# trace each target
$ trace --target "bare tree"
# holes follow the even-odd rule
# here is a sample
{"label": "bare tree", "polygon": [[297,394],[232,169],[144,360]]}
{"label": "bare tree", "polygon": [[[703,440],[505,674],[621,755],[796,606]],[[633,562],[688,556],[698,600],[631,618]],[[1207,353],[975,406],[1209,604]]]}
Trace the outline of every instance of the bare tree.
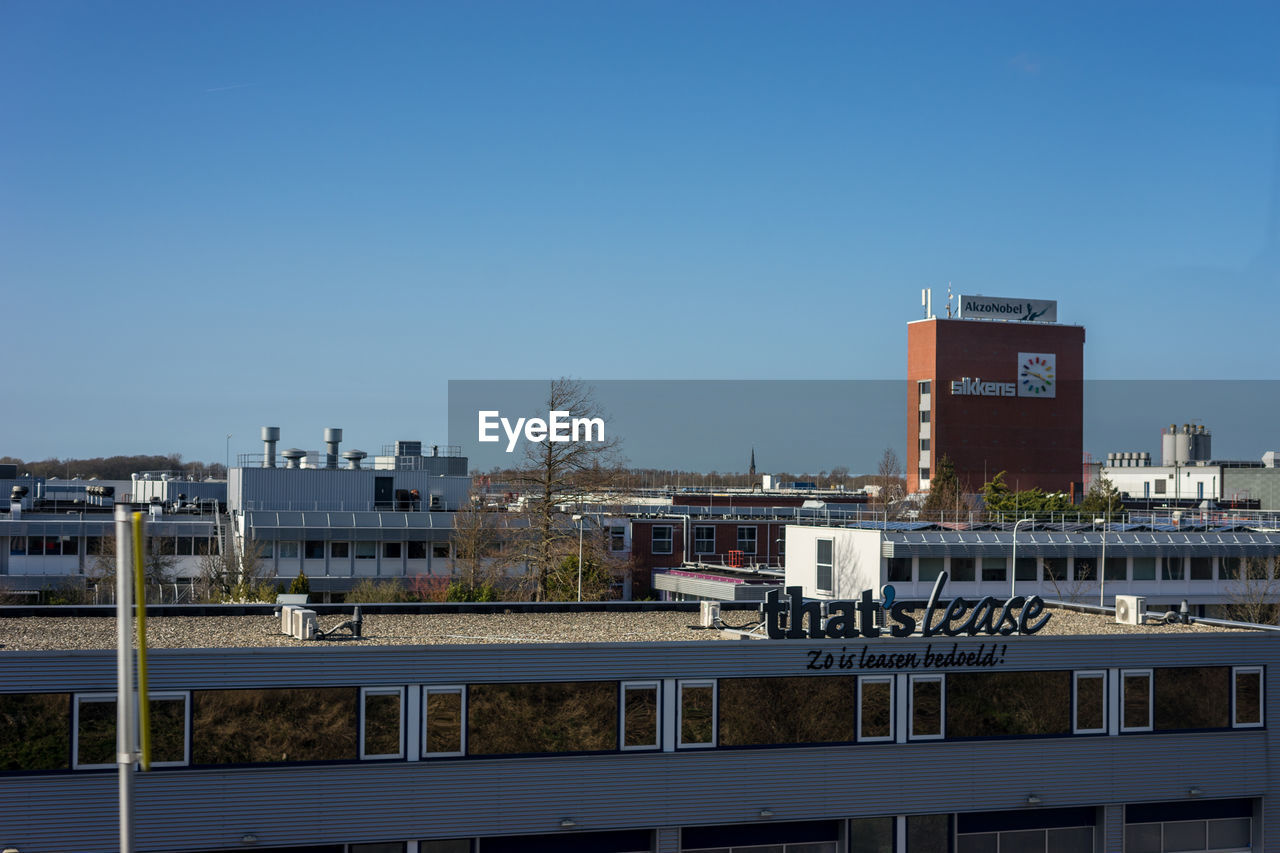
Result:
{"label": "bare tree", "polygon": [[1236,575],[1225,583],[1224,588],[1228,601],[1224,609],[1231,619],[1257,624],[1277,624],[1280,620],[1280,577],[1271,571],[1271,559],[1264,557],[1250,557],[1239,560]]}
{"label": "bare tree", "polygon": [[[577,538],[562,508],[566,504],[581,503],[589,494],[606,489],[615,482],[620,464],[619,439],[602,434],[599,441],[588,440],[595,435],[578,435],[579,440],[526,442],[523,465],[512,478],[522,489],[529,535],[528,556],[532,571],[531,581],[535,600],[546,599],[549,578],[562,555],[569,552],[564,543]],[[608,418],[601,410],[590,387],[579,381],[563,378],[551,381],[546,401],[547,411],[565,413],[560,417],[607,424]]]}
{"label": "bare tree", "polygon": [[460,572],[462,585],[468,590],[474,591],[486,585],[497,587],[500,583],[505,570],[514,560],[514,552],[519,540],[508,523],[510,516],[487,506],[482,493],[474,492],[466,505],[454,513],[454,526],[452,536],[456,565]]}
{"label": "bare tree", "polygon": [[263,549],[259,543],[252,539],[239,540],[235,537],[228,537],[228,544],[223,552],[203,555],[199,563],[200,577],[198,582],[204,601],[222,602],[275,601],[276,587],[269,582],[270,568],[263,558]]}
{"label": "bare tree", "polygon": [[[88,565],[87,578],[91,583],[110,586],[115,584],[117,563],[117,543],[113,530],[107,535],[100,537],[98,547]],[[164,584],[173,581],[173,573],[177,563],[176,557],[161,552],[158,540],[146,536],[144,543],[145,552],[144,565],[144,577],[147,584]]]}
{"label": "bare tree", "polygon": [[885,447],[878,464],[874,483],[879,489],[874,501],[876,508],[890,517],[896,517],[897,505],[905,492],[905,484],[901,462],[893,447]]}

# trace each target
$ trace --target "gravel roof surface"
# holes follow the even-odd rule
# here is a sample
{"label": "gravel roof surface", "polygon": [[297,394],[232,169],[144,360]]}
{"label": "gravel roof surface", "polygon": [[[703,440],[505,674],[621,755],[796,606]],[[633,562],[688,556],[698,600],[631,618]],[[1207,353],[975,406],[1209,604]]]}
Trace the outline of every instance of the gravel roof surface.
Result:
{"label": "gravel roof surface", "polygon": [[[362,638],[351,643],[392,646],[452,644],[617,643],[737,639],[736,635],[697,628],[697,613],[649,611],[635,612],[462,614],[454,613],[400,615],[364,614]],[[296,640],[280,632],[278,616],[262,615],[149,617],[147,621],[148,648],[331,647],[336,643]],[[40,616],[7,618],[0,614],[0,651],[115,649],[115,618],[111,617],[72,618]],[[1038,636],[1111,634],[1220,632],[1227,629],[1199,624],[1123,626],[1106,616],[1053,609],[1052,618]],[[723,622],[732,627],[752,627],[754,612],[726,611]],[[319,615],[320,630],[328,630],[351,617],[338,614]]]}

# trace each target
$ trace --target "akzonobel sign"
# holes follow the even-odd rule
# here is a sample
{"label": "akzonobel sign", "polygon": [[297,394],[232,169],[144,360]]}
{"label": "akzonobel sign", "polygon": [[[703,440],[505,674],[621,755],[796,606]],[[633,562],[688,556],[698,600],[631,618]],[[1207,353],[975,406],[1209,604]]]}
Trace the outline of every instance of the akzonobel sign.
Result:
{"label": "akzonobel sign", "polygon": [[974,295],[960,295],[960,317],[968,319],[999,319],[1053,323],[1057,321],[1057,300],[1043,300],[1015,299]]}

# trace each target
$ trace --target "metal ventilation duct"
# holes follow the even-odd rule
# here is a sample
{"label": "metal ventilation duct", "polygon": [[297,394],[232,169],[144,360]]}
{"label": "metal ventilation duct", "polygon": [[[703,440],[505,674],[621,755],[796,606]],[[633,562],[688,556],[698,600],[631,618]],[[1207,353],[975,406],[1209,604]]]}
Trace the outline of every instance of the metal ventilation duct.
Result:
{"label": "metal ventilation duct", "polygon": [[274,427],[264,426],[261,430],[261,436],[264,443],[264,455],[262,467],[267,468],[274,468],[276,463],[276,444],[280,437],[280,427]]}
{"label": "metal ventilation duct", "polygon": [[290,448],[282,451],[281,455],[286,459],[286,468],[291,469],[300,469],[302,460],[306,457],[306,451],[296,448]]}
{"label": "metal ventilation duct", "polygon": [[336,469],[338,465],[339,446],[344,432],[339,428],[326,428],[324,431],[324,440],[326,447],[326,456],[325,467],[328,469]]}
{"label": "metal ventilation duct", "polygon": [[352,449],[342,453],[342,457],[348,461],[350,470],[361,470],[361,462],[368,454],[361,450],[356,450]]}

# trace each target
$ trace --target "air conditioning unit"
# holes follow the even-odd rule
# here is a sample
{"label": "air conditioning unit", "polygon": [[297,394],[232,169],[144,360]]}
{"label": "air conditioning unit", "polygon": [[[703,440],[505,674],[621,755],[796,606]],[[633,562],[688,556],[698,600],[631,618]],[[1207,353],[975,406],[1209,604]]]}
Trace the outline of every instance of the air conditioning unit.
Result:
{"label": "air conditioning unit", "polygon": [[1115,599],[1115,615],[1117,624],[1138,625],[1143,624],[1146,614],[1146,602],[1145,597],[1132,595],[1117,595]]}
{"label": "air conditioning unit", "polygon": [[296,605],[283,605],[281,608],[281,633],[288,635],[292,635],[293,631],[293,622],[292,615],[295,610],[303,609]]}
{"label": "air conditioning unit", "polygon": [[706,628],[716,627],[716,622],[720,619],[721,602],[705,601],[700,602],[700,621],[701,627]]}
{"label": "air conditioning unit", "polygon": [[292,611],[292,635],[295,639],[304,640],[313,640],[318,630],[317,612],[307,609],[299,608]]}

